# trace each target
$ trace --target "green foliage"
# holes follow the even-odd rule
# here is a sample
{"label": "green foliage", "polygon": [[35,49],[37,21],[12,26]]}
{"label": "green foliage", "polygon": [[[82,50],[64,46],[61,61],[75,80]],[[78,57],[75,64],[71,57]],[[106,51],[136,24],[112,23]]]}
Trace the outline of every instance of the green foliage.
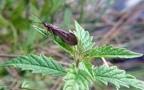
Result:
{"label": "green foliage", "polygon": [[0,15],[0,25],[4,26],[2,25],[7,26],[8,26],[9,22],[4,18]]}
{"label": "green foliage", "polygon": [[32,70],[33,73],[42,73],[42,77],[43,76],[50,74],[53,76],[56,76],[65,75],[66,73],[65,69],[58,63],[54,61],[51,57],[47,58],[46,56],[42,55],[38,56],[31,54],[27,55],[29,56],[21,56],[10,61],[6,62],[0,66],[11,66],[11,65],[17,68],[22,68],[22,70]]}
{"label": "green foliage", "polygon": [[66,8],[64,13],[63,26],[64,27],[66,27],[71,24],[72,12],[72,10],[68,8]]}
{"label": "green foliage", "polygon": [[73,66],[72,66],[67,70],[67,74],[64,79],[66,83],[65,82],[64,90],[88,90],[88,86],[92,83],[92,79],[90,75],[86,72],[80,69],[75,68],[74,64]]}
{"label": "green foliage", "polygon": [[93,71],[94,67],[89,61],[90,60],[85,60],[79,64],[79,68],[82,70],[83,70],[88,73],[91,77],[91,78],[95,78],[94,77]]}
{"label": "green foliage", "polygon": [[76,31],[74,33],[77,37],[78,41],[77,50],[79,53],[83,53],[89,50],[91,50],[95,43],[92,42],[93,37],[89,35],[88,31],[85,31],[75,20],[75,25]]}
{"label": "green foliage", "polygon": [[[62,5],[66,4],[65,3],[64,0],[44,0],[43,3],[44,4],[39,4],[40,1],[30,0],[18,0],[20,1],[14,0],[9,0],[11,1],[4,0],[0,0],[0,25],[1,29],[0,34],[1,41],[0,39],[0,44],[4,44],[8,45],[8,47],[12,48],[9,52],[17,54],[16,52],[20,52],[17,50],[21,50],[22,53],[20,54],[25,54],[29,53],[35,49],[35,45],[30,45],[37,41],[41,40],[41,39],[40,35],[36,32],[34,32],[31,22],[40,22],[38,18],[28,12],[30,11],[41,17],[45,22],[45,20],[48,22],[53,23],[58,12],[59,11],[63,13],[64,9],[65,10]],[[63,18],[64,18],[64,16],[60,17]],[[46,43],[45,41],[44,43]]]}
{"label": "green foliage", "polygon": [[114,58],[118,57],[123,58],[131,58],[138,57],[142,56],[142,54],[134,52],[127,50],[124,48],[115,48],[112,46],[102,46],[100,47],[96,46],[91,52],[84,56],[87,57],[99,57],[110,58]]}
{"label": "green foliage", "polygon": [[125,74],[127,73],[123,70],[116,69],[118,68],[116,66],[110,67],[105,66],[107,65],[103,65],[99,67],[96,67],[94,70],[95,81],[96,80],[103,82],[105,85],[108,85],[108,81],[109,82],[115,85],[118,90],[120,87],[120,86],[124,86],[128,88],[130,87],[128,86],[133,86],[140,89],[144,89],[144,85],[139,81],[135,79],[135,77],[129,74]]}
{"label": "green foliage", "polygon": [[6,62],[0,65],[3,66],[8,66],[13,65],[13,66],[18,68],[22,68],[22,70],[32,70],[34,74],[35,73],[42,73],[43,76],[50,74],[53,76],[56,76],[65,75],[64,80],[65,81],[64,90],[88,90],[90,85],[95,81],[99,81],[105,84],[107,86],[109,82],[115,85],[118,90],[120,86],[124,86],[128,88],[131,86],[141,89],[144,89],[144,85],[133,76],[129,74],[128,74],[123,70],[116,69],[118,68],[114,66],[113,67],[109,67],[105,65],[103,65],[99,67],[95,67],[89,62],[91,61],[87,58],[98,57],[104,58],[102,57],[111,58],[116,57],[129,58],[138,57],[142,55],[143,54],[133,52],[125,49],[123,48],[115,48],[111,46],[108,46],[94,47],[94,42],[93,44],[92,39],[93,37],[89,35],[89,33],[82,28],[76,21],[75,23],[76,31],[73,32],[76,36],[78,41],[78,45],[74,46],[71,46],[64,42],[63,41],[60,37],[52,35],[50,32],[48,32],[44,29],[34,26],[33,27],[43,35],[51,39],[57,44],[72,55],[75,60],[75,63],[74,63],[66,70],[59,64],[56,62],[50,57],[48,58],[43,55],[38,56],[30,54],[31,55],[25,56],[21,56],[10,61]]}
{"label": "green foliage", "polygon": [[51,14],[55,13],[59,8],[64,1],[65,0],[53,0],[52,3],[52,5],[50,13]]}

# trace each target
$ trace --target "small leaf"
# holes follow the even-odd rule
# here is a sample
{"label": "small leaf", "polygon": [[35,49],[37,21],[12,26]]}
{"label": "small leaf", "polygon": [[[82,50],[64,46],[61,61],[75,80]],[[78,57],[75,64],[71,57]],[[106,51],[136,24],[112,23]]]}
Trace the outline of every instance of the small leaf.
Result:
{"label": "small leaf", "polygon": [[135,79],[135,77],[129,74],[125,74],[127,73],[123,70],[116,69],[118,68],[116,66],[110,67],[108,67],[105,65],[101,66],[99,68],[95,68],[94,70],[95,80],[101,81],[102,82],[106,85],[108,85],[109,82],[113,84],[114,84],[119,90],[120,86],[124,86],[128,88],[130,87],[128,86],[132,86],[140,89],[144,89],[144,84],[143,84],[139,81]]}
{"label": "small leaf", "polygon": [[36,30],[42,34],[47,37],[48,36],[50,35],[47,35],[47,31],[44,29],[40,28],[37,26],[33,25],[33,26]]}
{"label": "small leaf", "polygon": [[79,64],[79,68],[84,71],[88,73],[93,79],[94,77],[93,71],[94,67],[90,62],[89,60],[84,60],[80,63]]}
{"label": "small leaf", "polygon": [[114,58],[118,57],[123,58],[131,58],[138,57],[142,56],[142,54],[133,52],[125,49],[126,48],[115,48],[112,46],[100,46],[102,47],[97,48],[99,47],[95,47],[89,54],[85,55],[85,57],[99,57],[110,58]]}
{"label": "small leaf", "polygon": [[80,53],[82,53],[86,51],[91,50],[95,43],[92,42],[93,37],[89,35],[88,31],[86,31],[75,21],[76,32],[73,33],[77,36],[78,42],[77,48]]}
{"label": "small leaf", "polygon": [[38,56],[30,54],[27,56],[21,56],[10,61],[6,62],[3,64],[0,65],[3,66],[11,66],[11,65],[18,68],[22,68],[22,70],[32,70],[32,73],[42,73],[42,77],[43,76],[50,74],[54,76],[56,76],[65,75],[66,73],[65,69],[58,63],[54,61],[53,60],[51,57],[48,58],[43,55]]}
{"label": "small leaf", "polygon": [[75,70],[74,67],[75,69],[74,65],[73,67],[69,69],[67,75],[64,77],[65,85],[63,90],[88,90],[89,85],[92,83],[92,79],[90,75],[89,77],[89,74],[84,71],[79,69],[80,70]]}

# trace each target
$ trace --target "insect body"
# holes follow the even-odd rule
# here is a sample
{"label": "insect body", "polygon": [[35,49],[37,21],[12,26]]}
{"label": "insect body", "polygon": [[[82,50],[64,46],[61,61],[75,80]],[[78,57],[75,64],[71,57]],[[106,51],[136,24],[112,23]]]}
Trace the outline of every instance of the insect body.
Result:
{"label": "insect body", "polygon": [[77,43],[77,38],[76,37],[73,33],[65,31],[62,29],[56,26],[51,24],[47,24],[36,15],[35,14],[31,12],[33,14],[39,18],[44,26],[45,26],[46,30],[51,32],[53,34],[60,37],[60,39],[61,37],[63,41],[64,40],[67,44],[72,45],[77,45],[78,41]]}
{"label": "insect body", "polygon": [[[51,24],[45,24],[44,26],[45,26],[46,30],[50,31],[53,34],[62,38],[65,42],[68,43],[69,45],[77,45],[77,39],[76,36],[74,34],[63,30],[62,29],[56,26]],[[46,25],[46,26],[45,26]]]}

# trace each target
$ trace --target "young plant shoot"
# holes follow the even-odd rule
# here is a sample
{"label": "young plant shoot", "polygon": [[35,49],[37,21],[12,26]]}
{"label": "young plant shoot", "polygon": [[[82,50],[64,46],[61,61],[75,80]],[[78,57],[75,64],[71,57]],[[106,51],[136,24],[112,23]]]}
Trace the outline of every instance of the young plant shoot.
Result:
{"label": "young plant shoot", "polygon": [[[123,58],[131,58],[138,57],[142,56],[142,54],[130,51],[123,48],[116,48],[111,45],[110,46],[106,46],[104,45],[99,47],[93,42],[92,41],[93,37],[89,35],[89,32],[85,31],[75,20],[75,28],[76,30],[72,32],[65,31],[51,24],[47,24],[45,23],[38,17],[42,22],[46,29],[47,30],[38,27],[34,25],[33,27],[42,34],[47,37],[50,37],[47,39],[51,39],[58,45],[70,54],[73,58],[74,62],[66,68],[65,68],[51,57],[47,57],[42,54],[39,56],[32,54],[27,55],[29,56],[21,56],[1,64],[1,66],[13,66],[17,68],[21,68],[23,70],[32,70],[32,73],[41,73],[43,77],[44,76],[48,75],[57,76],[64,76],[63,79],[65,83],[63,87],[63,90],[89,90],[89,86],[93,84],[94,84],[95,81],[105,83],[103,84],[108,85],[108,83],[112,83],[116,88],[117,90],[122,86],[129,88],[131,86],[132,86],[140,90],[144,90],[144,84],[133,76],[129,74],[128,74],[123,70],[118,69],[116,66],[113,66],[109,67],[105,59],[106,58],[118,58],[116,57]],[[102,60],[106,63],[102,65],[98,67],[99,66],[95,66],[90,62],[92,57],[93,58],[102,58]],[[31,87],[23,87],[28,89]],[[51,32],[46,32],[49,31]]]}

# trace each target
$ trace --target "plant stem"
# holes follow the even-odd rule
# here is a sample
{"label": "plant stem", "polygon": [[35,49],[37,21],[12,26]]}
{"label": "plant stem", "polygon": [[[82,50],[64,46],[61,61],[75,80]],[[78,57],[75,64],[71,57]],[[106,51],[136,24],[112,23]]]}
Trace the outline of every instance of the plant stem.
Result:
{"label": "plant stem", "polygon": [[105,58],[102,57],[102,60],[107,67],[109,67],[105,59]]}

